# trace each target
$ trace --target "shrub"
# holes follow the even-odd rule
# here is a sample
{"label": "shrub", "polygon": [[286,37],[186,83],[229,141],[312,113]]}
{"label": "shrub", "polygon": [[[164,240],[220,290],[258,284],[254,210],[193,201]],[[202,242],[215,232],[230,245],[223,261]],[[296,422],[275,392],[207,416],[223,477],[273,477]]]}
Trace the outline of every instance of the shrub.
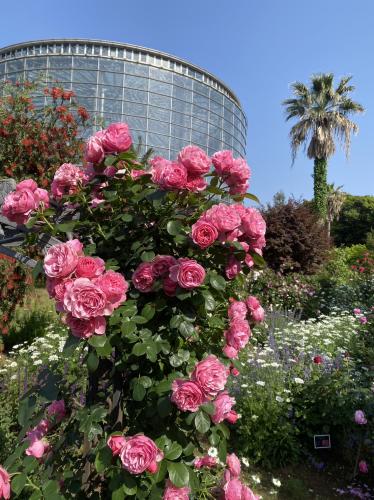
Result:
{"label": "shrub", "polygon": [[339,246],[349,246],[357,244],[365,244],[368,234],[374,227],[374,196],[359,196],[347,195],[339,216],[339,220],[335,221],[332,226],[332,234],[335,244]]}
{"label": "shrub", "polygon": [[298,273],[311,274],[317,271],[320,266],[324,261],[329,244],[325,229],[311,209],[306,203],[291,199],[286,203],[267,207],[263,212],[264,217],[267,223],[266,246],[264,252],[265,259],[271,268],[282,273]]}
{"label": "shrub", "polygon": [[[80,135],[88,124],[88,112],[74,100],[75,93],[62,87],[44,88],[39,82],[0,82],[0,175],[21,179],[25,177],[31,177],[37,180],[44,187],[57,168],[66,161],[78,161],[82,151],[83,144]],[[46,95],[49,103],[41,109],[37,108],[34,103],[34,98]]]}

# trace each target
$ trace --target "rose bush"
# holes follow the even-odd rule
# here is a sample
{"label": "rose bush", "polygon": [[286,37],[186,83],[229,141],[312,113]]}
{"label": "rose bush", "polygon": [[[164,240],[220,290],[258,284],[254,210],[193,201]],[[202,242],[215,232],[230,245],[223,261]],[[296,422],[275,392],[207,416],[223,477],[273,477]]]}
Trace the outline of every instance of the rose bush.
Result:
{"label": "rose bush", "polygon": [[[62,357],[80,351],[89,373],[85,398],[77,398],[69,378],[45,370],[32,390],[28,391],[20,403],[20,445],[3,465],[12,478],[12,491],[34,500],[41,498],[160,498],[169,499],[206,498],[213,495],[228,499],[257,498],[239,479],[240,469],[237,458],[231,454],[226,461],[230,430],[240,416],[234,411],[235,399],[229,394],[227,385],[231,377],[238,375],[237,353],[246,345],[256,324],[263,320],[264,312],[256,297],[248,297],[245,275],[264,263],[260,254],[265,244],[265,223],[257,209],[243,206],[243,200],[254,196],[246,193],[250,169],[242,159],[235,160],[229,152],[219,152],[211,159],[195,145],[184,148],[174,162],[158,157],[143,165],[135,154],[127,124],[113,124],[88,140],[83,166],[64,164],[56,173],[52,185],[49,209],[46,203],[24,204],[18,212],[31,231],[27,240],[33,244],[39,231],[59,238],[45,253],[43,266],[47,279],[47,289],[70,332]],[[210,447],[216,448],[217,460],[207,456]],[[235,203],[227,202],[230,195]]]}

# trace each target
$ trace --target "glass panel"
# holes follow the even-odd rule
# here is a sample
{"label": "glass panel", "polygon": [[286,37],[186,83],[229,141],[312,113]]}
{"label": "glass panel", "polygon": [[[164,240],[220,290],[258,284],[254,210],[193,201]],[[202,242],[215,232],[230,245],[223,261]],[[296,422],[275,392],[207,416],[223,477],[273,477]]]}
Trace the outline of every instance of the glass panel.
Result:
{"label": "glass panel", "polygon": [[174,84],[179,85],[177,86],[183,87],[187,89],[192,89],[192,84],[193,80],[189,78],[175,74],[173,76],[173,80]]}
{"label": "glass panel", "polygon": [[159,148],[153,148],[154,154],[153,152],[153,156],[160,156],[166,159],[170,159],[169,149]]}
{"label": "glass panel", "polygon": [[175,86],[173,88],[173,97],[175,97],[187,102],[191,102],[192,100],[192,92],[188,90]]}
{"label": "glass panel", "polygon": [[62,56],[49,56],[48,58],[49,62],[49,66],[52,68],[71,68],[72,66],[72,57]]}
{"label": "glass panel", "polygon": [[3,75],[5,72],[5,63],[0,63],[0,75]]}
{"label": "glass panel", "polygon": [[154,106],[149,106],[148,109],[148,117],[151,118],[157,119],[165,122],[169,122],[170,120],[170,110],[162,108],[152,107]]}
{"label": "glass panel", "polygon": [[224,98],[224,104],[227,109],[231,111],[233,111],[234,104],[233,103],[229,98],[225,97]]}
{"label": "glass panel", "polygon": [[206,134],[199,132],[193,130],[192,132],[191,141],[194,145],[195,144],[205,147],[207,143],[207,138]]}
{"label": "glass panel", "polygon": [[209,109],[209,99],[206,97],[199,94],[194,93],[193,98],[193,103],[197,105],[204,108]]}
{"label": "glass panel", "polygon": [[190,140],[191,134],[191,130],[184,127],[181,127],[177,125],[172,124],[171,127],[171,135],[175,137],[187,140]]}
{"label": "glass panel", "polygon": [[96,46],[95,44],[94,49],[94,53],[95,55],[99,55],[100,53],[100,46]]}
{"label": "glass panel", "polygon": [[30,71],[26,71],[26,78],[30,80],[35,80],[40,79],[38,78],[44,79],[46,75],[46,70],[28,70]]}
{"label": "glass panel", "polygon": [[33,102],[36,107],[38,108],[43,107],[45,102],[44,97],[37,97],[33,99]]}
{"label": "glass panel", "polygon": [[146,114],[147,108],[145,105],[141,104],[128,102],[124,102],[124,104],[123,113],[126,114],[138,116],[142,116],[146,117]]}
{"label": "glass panel", "polygon": [[230,111],[225,107],[224,110],[224,118],[231,123],[233,122],[233,116],[234,116],[232,112]]}
{"label": "glass panel", "polygon": [[149,90],[153,92],[169,96],[171,95],[172,87],[171,85],[167,83],[154,80],[149,80]]}
{"label": "glass panel", "polygon": [[212,100],[210,102],[210,110],[221,116],[222,116],[223,112],[223,108],[222,104],[219,104]]}
{"label": "glass panel", "polygon": [[[126,122],[129,126],[131,130],[137,129],[138,130],[147,130],[147,120],[144,118],[128,116],[127,118],[126,116]],[[133,135],[135,139],[135,134],[133,134]]]}
{"label": "glass panel", "polygon": [[71,81],[71,70],[69,69],[61,69],[51,70],[52,69],[48,70],[48,78],[51,79],[61,81]]}
{"label": "glass panel", "polygon": [[22,60],[9,61],[7,64],[7,71],[10,72],[16,71],[20,71],[24,69],[24,59],[20,59]]}
{"label": "glass panel", "polygon": [[169,135],[170,131],[170,127],[169,123],[166,123],[150,119],[148,121],[148,129],[149,131],[161,134]]}
{"label": "glass panel", "polygon": [[207,110],[195,105],[193,105],[192,109],[192,113],[194,117],[201,118],[199,119],[206,120],[207,118]]}
{"label": "glass panel", "polygon": [[81,83],[96,83],[97,79],[97,72],[95,71],[89,71],[73,69],[73,81]]}
{"label": "glass panel", "polygon": [[209,138],[208,141],[208,147],[216,151],[220,150],[222,148],[222,144],[220,140],[213,138]]}
{"label": "glass panel", "polygon": [[122,99],[123,95],[123,90],[121,87],[105,86],[99,86],[98,91],[98,93],[99,97],[106,98],[118,99]]}
{"label": "glass panel", "polygon": [[97,58],[93,58],[86,56],[88,57],[74,57],[73,64],[75,69],[76,68],[86,69],[97,70],[98,68],[98,62]]}
{"label": "glass panel", "polygon": [[210,124],[209,127],[209,136],[221,140],[222,133],[222,129],[221,128]]}
{"label": "glass panel", "polygon": [[8,79],[14,83],[14,82],[19,81],[23,77],[23,73],[15,73],[8,75]]}
{"label": "glass panel", "polygon": [[210,97],[211,99],[218,103],[222,105],[223,103],[223,94],[220,93],[212,89],[211,88]]}
{"label": "glass panel", "polygon": [[105,71],[115,72],[122,73],[124,72],[124,63],[125,62],[121,61],[106,59],[100,59],[99,62],[99,66],[100,70]]}
{"label": "glass panel", "polygon": [[104,56],[108,56],[109,52],[109,48],[107,47],[102,47],[102,55]]}
{"label": "glass panel", "polygon": [[145,65],[128,62],[126,62],[125,65],[125,72],[129,74],[143,76],[148,76],[149,74],[149,67]]}
{"label": "glass panel", "polygon": [[233,134],[234,129],[233,125],[225,120],[223,120],[223,129],[228,132],[232,134]]}
{"label": "glass panel", "polygon": [[72,85],[75,92],[79,95],[83,96],[92,97],[96,96],[97,90],[97,89],[96,85],[86,84],[79,84],[77,83]]}
{"label": "glass panel", "polygon": [[45,57],[40,57],[36,58],[28,59],[26,61],[26,68],[31,69],[47,68],[47,58]]}
{"label": "glass panel", "polygon": [[123,74],[104,72],[99,72],[99,83],[103,84],[112,85],[123,86]]}
{"label": "glass panel", "polygon": [[157,80],[171,83],[172,81],[172,73],[170,72],[155,68],[151,67],[150,70],[150,78]]}
{"label": "glass panel", "polygon": [[147,90],[148,86],[148,79],[130,75],[126,74],[125,77],[125,86],[127,87],[134,88],[140,90]]}
{"label": "glass panel", "polygon": [[169,146],[169,142],[170,138],[168,136],[164,136],[152,133],[147,133],[147,146],[151,146],[164,148],[168,148]]}
{"label": "glass panel", "polygon": [[199,118],[192,117],[192,128],[196,130],[207,134],[208,130],[208,123],[205,121],[197,119]]}
{"label": "glass panel", "polygon": [[187,145],[191,143],[190,142],[182,139],[174,138],[172,136],[171,141],[171,148],[176,150],[178,152],[182,149]]}
{"label": "glass panel", "polygon": [[173,99],[172,105],[172,109],[176,111],[181,112],[187,114],[191,114],[191,103],[187,103],[187,102],[176,99]]}
{"label": "glass panel", "polygon": [[223,131],[223,140],[229,148],[232,148],[233,139],[232,135],[225,131]]}
{"label": "glass panel", "polygon": [[147,104],[148,98],[147,92],[141,91],[142,90],[137,90],[125,88],[124,91],[124,99],[130,101],[138,102]]}
{"label": "glass panel", "polygon": [[123,121],[123,118],[121,114],[104,113],[106,114],[104,114],[106,125],[107,126],[112,123],[115,123]]}
{"label": "glass panel", "polygon": [[172,123],[185,127],[191,127],[191,116],[182,114],[174,111],[173,110],[171,119]]}
{"label": "glass panel", "polygon": [[96,99],[94,98],[87,98],[89,97],[83,98],[81,97],[79,100],[79,104],[85,107],[90,111],[95,111],[96,107]]}
{"label": "glass panel", "polygon": [[117,113],[121,113],[122,111],[122,101],[113,100],[109,99],[104,99],[104,111],[106,112]]}
{"label": "glass panel", "polygon": [[149,103],[163,108],[170,109],[171,107],[171,98],[166,96],[156,94],[152,93],[149,93]]}
{"label": "glass panel", "polygon": [[218,116],[215,114],[210,112],[209,115],[209,121],[213,124],[220,127],[222,126],[222,119]]}

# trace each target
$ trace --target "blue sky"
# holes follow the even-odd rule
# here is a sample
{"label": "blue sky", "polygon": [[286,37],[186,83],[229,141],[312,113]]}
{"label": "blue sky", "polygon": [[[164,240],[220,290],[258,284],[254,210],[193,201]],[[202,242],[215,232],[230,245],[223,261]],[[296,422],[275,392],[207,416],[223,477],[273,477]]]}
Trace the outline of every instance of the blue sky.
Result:
{"label": "blue sky", "polygon": [[288,135],[290,125],[285,122],[280,103],[290,95],[290,84],[296,80],[306,81],[313,72],[332,72],[338,77],[352,73],[357,90],[353,97],[365,106],[366,113],[356,119],[360,129],[359,135],[353,138],[349,162],[340,151],[330,161],[329,182],[344,186],[345,191],[359,195],[374,194],[374,113],[374,29],[374,2],[370,0],[316,0],[309,2],[298,0],[108,0],[66,0],[59,2],[40,0],[17,0],[2,2],[0,22],[0,46],[35,39],[61,37],[97,38],[138,44],[164,51],[186,59],[212,72],[229,85],[239,97],[248,119],[247,158],[253,172],[251,191],[257,194],[263,203],[269,201],[277,190],[282,190],[288,195],[310,198],[312,194],[312,162],[301,153],[292,168]]}

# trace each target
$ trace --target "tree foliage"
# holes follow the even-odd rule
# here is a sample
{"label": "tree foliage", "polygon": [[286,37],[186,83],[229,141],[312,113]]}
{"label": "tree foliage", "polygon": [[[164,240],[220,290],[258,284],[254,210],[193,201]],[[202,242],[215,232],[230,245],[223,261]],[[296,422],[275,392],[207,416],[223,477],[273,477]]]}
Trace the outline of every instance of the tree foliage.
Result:
{"label": "tree foliage", "polygon": [[324,260],[329,244],[325,229],[306,202],[289,199],[287,203],[269,206],[262,212],[267,224],[267,243],[264,252],[264,258],[272,269],[286,273],[295,272],[309,274],[315,272]]}
{"label": "tree foliage", "polygon": [[332,234],[335,244],[339,246],[350,246],[356,244],[365,244],[369,233],[374,229],[374,196],[356,196],[348,194],[341,209],[339,219],[333,222],[332,227]]}

